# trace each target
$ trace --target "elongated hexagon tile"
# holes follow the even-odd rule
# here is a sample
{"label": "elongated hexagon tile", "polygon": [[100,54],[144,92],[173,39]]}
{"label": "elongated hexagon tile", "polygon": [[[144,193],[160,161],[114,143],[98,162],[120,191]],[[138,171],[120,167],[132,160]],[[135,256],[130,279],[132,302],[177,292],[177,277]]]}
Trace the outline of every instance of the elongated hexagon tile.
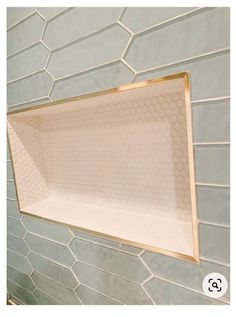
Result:
{"label": "elongated hexagon tile", "polygon": [[25,235],[26,231],[20,220],[15,219],[13,218],[7,217],[7,230],[8,234],[10,234],[20,238],[23,238]]}
{"label": "elongated hexagon tile", "polygon": [[119,276],[135,282],[140,283],[147,279],[150,275],[150,273],[137,256],[129,254],[115,250],[86,241],[78,239],[74,239],[69,246],[77,258],[79,260],[87,263]]}
{"label": "elongated hexagon tile", "polygon": [[145,288],[155,301],[158,305],[200,305],[225,304],[221,302],[211,299],[208,297],[190,290],[174,284],[168,282],[154,277],[145,284],[144,285]]}
{"label": "elongated hexagon tile", "polygon": [[[116,21],[121,13],[121,8],[113,7],[109,8],[101,7],[88,8],[84,7],[74,8],[63,14],[59,17],[49,22],[46,29],[43,40],[53,50],[59,47],[85,36],[102,28]],[[42,8],[38,10],[42,13]],[[57,31],[60,29],[60,32]]]}
{"label": "elongated hexagon tile", "polygon": [[74,257],[66,246],[43,238],[32,234],[31,233],[27,233],[25,240],[28,245],[32,251],[57,262],[66,266],[70,266],[75,262],[75,258]]}
{"label": "elongated hexagon tile", "polygon": [[14,268],[21,272],[26,274],[29,275],[32,271],[32,269],[27,258],[26,257],[19,254],[10,250],[7,250],[7,261],[8,265],[9,265]]}
{"label": "elongated hexagon tile", "polygon": [[46,72],[42,72],[31,76],[12,83],[8,85],[7,94],[7,99],[8,105],[12,105],[20,103],[27,102],[33,99],[37,99],[38,98],[47,96],[51,87],[52,83],[52,79]]}
{"label": "elongated hexagon tile", "polygon": [[78,282],[72,272],[68,269],[45,258],[33,253],[30,253],[29,257],[28,258],[34,270],[42,274],[47,277],[52,279],[68,288],[75,289],[78,284]]}
{"label": "elongated hexagon tile", "polygon": [[7,81],[11,81],[21,77],[35,72],[40,70],[44,67],[49,54],[49,52],[40,42],[39,44],[19,54],[13,56],[7,60]]}
{"label": "elongated hexagon tile", "polygon": [[228,265],[230,260],[230,229],[226,227],[218,226],[214,226],[206,224],[201,223],[199,228],[200,234],[200,253],[204,258],[209,259],[213,261],[217,261],[224,264]]}
{"label": "elongated hexagon tile", "polygon": [[60,305],[60,303],[48,296],[44,293],[40,291],[37,289],[34,293],[33,295],[35,300],[36,301],[38,305]]}
{"label": "elongated hexagon tile", "polygon": [[178,66],[172,66],[165,70],[158,70],[148,71],[137,76],[135,80],[137,82],[153,78],[157,78],[180,72],[187,72],[190,74],[191,86],[191,96],[192,100],[206,99],[211,98],[215,98],[223,96],[229,96],[230,92],[230,61],[229,54],[224,54],[222,55],[213,57],[193,62]]}
{"label": "elongated hexagon tile", "polygon": [[17,202],[16,200],[7,199],[7,215],[14,218],[19,219],[21,218],[21,216],[18,211],[18,207]]}
{"label": "elongated hexagon tile", "polygon": [[130,36],[128,32],[124,30],[119,26],[113,26],[113,27],[98,33],[88,38],[82,40],[60,50],[53,52],[49,62],[47,68],[54,78],[57,78],[80,72],[93,67],[119,59],[128,41]]}
{"label": "elongated hexagon tile", "polygon": [[39,235],[56,241],[62,243],[67,243],[71,240],[72,236],[67,227],[65,227],[55,224],[47,222],[47,221],[34,218],[26,216],[24,216],[22,220],[24,224],[28,231]]}
{"label": "elongated hexagon tile", "polygon": [[20,254],[24,256],[25,256],[29,253],[29,249],[24,240],[13,236],[8,234],[7,237],[7,248]]}
{"label": "elongated hexagon tile", "polygon": [[[202,260],[199,264],[189,262],[177,259],[167,256],[156,253],[145,251],[142,258],[147,265],[156,276],[179,284],[202,292],[202,281],[206,275],[212,272],[218,272],[222,274],[227,278],[228,282],[230,281],[230,272],[229,267],[206,261]],[[229,290],[224,297],[229,299]]]}
{"label": "elongated hexagon tile", "polygon": [[81,285],[77,288],[76,292],[84,305],[119,305],[120,303],[114,300],[110,299],[110,298],[95,291],[83,285]]}
{"label": "elongated hexagon tile", "polygon": [[200,220],[213,223],[225,225],[229,225],[230,221],[230,188],[214,188],[199,186],[197,189],[198,214]]}
{"label": "elongated hexagon tile", "polygon": [[143,30],[152,26],[157,25],[174,18],[180,15],[187,13],[191,11],[196,8],[190,7],[134,7],[130,7],[125,10],[125,12],[122,17],[121,22],[132,31],[135,33]]}
{"label": "elongated hexagon tile", "polygon": [[195,161],[196,177],[196,181],[200,183],[205,183],[225,185],[229,185],[230,179],[230,151],[229,146],[225,145],[220,145],[216,146],[212,146],[208,147],[200,146],[195,147]]}
{"label": "elongated hexagon tile", "polygon": [[30,277],[26,274],[21,272],[14,268],[10,266],[8,266],[7,269],[7,278],[18,285],[29,291],[29,292],[33,292],[35,289],[35,287]]}
{"label": "elongated hexagon tile", "polygon": [[[175,23],[165,27],[136,37],[132,45],[125,58],[126,61],[134,68],[138,71],[142,71],[151,68],[161,66],[206,53],[224,48],[229,47],[229,8],[218,8],[200,14],[185,20],[180,23]],[[218,34],[222,34],[219,38]]]}
{"label": "elongated hexagon tile", "polygon": [[77,96],[79,95],[115,87],[129,83],[133,76],[133,73],[125,66],[119,62],[99,69],[91,70],[90,72],[62,80],[56,81],[51,96],[53,100],[60,99],[73,96]]}
{"label": "elongated hexagon tile", "polygon": [[140,285],[123,279],[97,269],[81,262],[77,262],[73,269],[76,275],[79,279],[81,283],[96,290],[117,300],[125,304],[152,304],[151,300],[146,294],[143,290]]}
{"label": "elongated hexagon tile", "polygon": [[36,305],[37,303],[34,298],[31,292],[28,291],[21,287],[9,280],[7,282],[7,286],[9,293],[17,299],[21,301],[25,304],[30,305]]}
{"label": "elongated hexagon tile", "polygon": [[36,8],[34,7],[8,7],[7,10],[7,28],[9,28],[26,17],[30,14],[35,11]]}
{"label": "elongated hexagon tile", "polygon": [[44,276],[38,273],[39,272],[34,272],[32,275],[32,279],[37,287],[38,289],[42,291],[50,297],[50,296],[56,300],[63,304],[75,304],[79,305],[80,303],[79,299],[78,298],[75,294],[75,292],[70,289],[63,286]]}
{"label": "elongated hexagon tile", "polygon": [[62,12],[67,8],[65,7],[38,7],[37,9],[43,17],[47,20],[51,19],[55,16],[61,12]]}
{"label": "elongated hexagon tile", "polygon": [[24,21],[8,31],[7,40],[7,55],[10,55],[15,53],[30,46],[39,42],[45,25],[45,21],[37,14],[36,13]]}

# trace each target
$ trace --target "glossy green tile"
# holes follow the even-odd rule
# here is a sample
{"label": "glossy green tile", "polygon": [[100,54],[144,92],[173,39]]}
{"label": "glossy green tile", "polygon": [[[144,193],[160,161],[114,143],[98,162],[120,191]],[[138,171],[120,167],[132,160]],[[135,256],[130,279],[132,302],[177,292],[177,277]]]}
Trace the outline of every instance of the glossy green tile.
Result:
{"label": "glossy green tile", "polygon": [[47,278],[40,274],[36,272],[32,273],[32,278],[38,289],[42,291],[50,297],[50,296],[56,300],[63,304],[75,304],[79,305],[80,301],[72,290],[64,287],[62,285],[58,284],[52,280]]}
{"label": "glossy green tile", "polygon": [[195,162],[196,178],[196,182],[202,183],[213,184],[225,185],[229,185],[230,181],[230,149],[228,145],[218,145],[212,146],[207,147],[203,146],[195,146]]}
{"label": "glossy green tile", "polygon": [[40,70],[44,67],[49,54],[49,52],[41,43],[19,54],[12,57],[7,60],[7,81],[10,81],[15,80],[19,78]]}
{"label": "glossy green tile", "polygon": [[102,246],[82,240],[78,239],[74,239],[69,246],[73,253],[77,258],[79,260],[95,266],[101,269],[132,281],[141,283],[142,282],[149,277],[150,273],[137,256],[118,251]]}
{"label": "glossy green tile", "polygon": [[120,303],[105,296],[83,285],[80,285],[79,288],[77,288],[76,292],[79,297],[84,305],[119,305]]}
{"label": "glossy green tile", "polygon": [[68,228],[58,225],[50,223],[46,221],[37,219],[35,218],[24,216],[22,220],[24,224],[28,231],[56,241],[62,243],[67,243],[71,240],[72,236],[68,229]]}
{"label": "glossy green tile", "polygon": [[32,292],[35,290],[35,286],[32,281],[30,277],[26,274],[21,272],[14,268],[10,266],[7,266],[7,278],[18,285],[30,292]]}
{"label": "glossy green tile", "polygon": [[58,78],[83,71],[90,68],[119,59],[127,44],[130,36],[128,32],[123,29],[119,26],[113,26],[113,27],[98,33],[88,38],[82,40],[60,50],[53,52],[49,62],[47,68],[54,78]]}
{"label": "glossy green tile", "polygon": [[26,232],[26,231],[21,222],[22,221],[13,218],[7,217],[7,230],[8,234],[10,234],[20,238],[23,238],[25,236]]}
{"label": "glossy green tile", "polygon": [[150,299],[143,290],[140,285],[123,279],[102,271],[83,263],[77,262],[73,269],[76,275],[79,279],[81,283],[115,299],[125,304],[152,304]]}
{"label": "glossy green tile", "polygon": [[78,282],[75,277],[73,273],[68,269],[62,266],[44,258],[36,254],[32,253],[31,252],[28,258],[34,270],[40,273],[69,288],[74,289],[75,289],[78,284]]}
{"label": "glossy green tile", "polygon": [[121,21],[123,24],[135,33],[151,27],[162,23],[181,15],[191,11],[196,8],[190,7],[130,7],[126,9]]}
{"label": "glossy green tile", "polygon": [[8,7],[7,10],[7,28],[11,27],[12,26],[18,22],[23,19],[30,14],[35,11],[36,8],[34,7]]}
{"label": "glossy green tile", "polygon": [[11,161],[8,161],[7,164],[7,179],[11,180],[15,179],[13,177],[12,167],[12,165]]}
{"label": "glossy green tile", "polygon": [[8,234],[7,237],[7,248],[20,254],[26,256],[29,252],[29,250],[24,240],[13,236]]}
{"label": "glossy green tile", "polygon": [[[78,8],[74,8],[63,14],[59,17],[51,21],[47,26],[45,34],[43,39],[51,49],[55,49],[76,40],[100,29],[116,21],[121,13],[121,8],[112,7],[108,8],[104,7],[88,7],[90,8],[83,7]],[[39,11],[42,12],[42,9],[39,8]]]}
{"label": "glossy green tile", "polygon": [[229,8],[217,8],[194,16],[185,20],[180,23],[175,23],[165,27],[136,37],[125,58],[126,61],[134,68],[138,71],[143,71],[147,69],[156,67],[172,63],[210,52],[229,47],[230,38],[229,35]]}
{"label": "glossy green tile", "polygon": [[10,30],[7,35],[7,55],[10,55],[28,47],[39,42],[45,25],[45,21],[37,14],[34,14],[34,15],[27,19],[26,20]]}
{"label": "glossy green tile", "polygon": [[16,200],[7,199],[7,215],[14,218],[18,219],[22,217],[21,216],[18,211],[18,207],[17,202]]}
{"label": "glossy green tile", "polygon": [[75,261],[75,259],[69,250],[66,246],[37,236],[30,233],[27,233],[27,234],[25,239],[31,251],[32,251],[57,262],[63,264],[67,266],[71,266]]}
{"label": "glossy green tile", "polygon": [[133,73],[125,66],[119,62],[101,68],[96,70],[91,71],[74,77],[62,80],[56,82],[52,92],[51,96],[53,100],[67,98],[67,97],[76,96],[88,93],[111,88],[119,86],[130,83],[133,76]]}
{"label": "glossy green tile", "polygon": [[14,181],[7,181],[7,198],[14,199],[16,200],[17,199],[15,185]]}
{"label": "glossy green tile", "polygon": [[48,296],[42,292],[37,289],[34,293],[33,295],[35,300],[36,301],[38,305],[60,305],[60,303],[53,299]]}
{"label": "glossy green tile", "polygon": [[199,227],[200,239],[200,253],[204,258],[217,261],[223,264],[229,264],[230,258],[230,229],[226,227],[216,226],[201,223]]}
{"label": "glossy green tile", "polygon": [[230,225],[230,188],[214,188],[199,186],[197,189],[197,193],[198,213],[199,219],[203,221],[214,223],[225,225]]}
{"label": "glossy green tile", "polygon": [[32,272],[32,269],[27,258],[26,257],[14,252],[10,250],[7,250],[7,264],[16,269],[28,275]]}
{"label": "glossy green tile", "polygon": [[14,283],[8,280],[7,283],[7,287],[10,294],[15,297],[19,300],[25,304],[30,305],[36,305],[37,303],[34,298],[31,292],[29,292],[24,289],[20,287]]}

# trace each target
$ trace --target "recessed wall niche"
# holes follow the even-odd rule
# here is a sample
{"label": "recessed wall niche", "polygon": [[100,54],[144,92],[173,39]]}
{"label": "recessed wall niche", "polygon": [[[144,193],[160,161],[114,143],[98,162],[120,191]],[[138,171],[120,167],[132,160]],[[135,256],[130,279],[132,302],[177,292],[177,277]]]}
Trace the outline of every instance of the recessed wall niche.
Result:
{"label": "recessed wall niche", "polygon": [[199,261],[198,246],[192,139],[191,112],[188,73],[181,73],[162,78],[129,85],[24,109],[16,110],[8,113],[8,136],[20,212],[71,226],[125,243],[194,262]]}

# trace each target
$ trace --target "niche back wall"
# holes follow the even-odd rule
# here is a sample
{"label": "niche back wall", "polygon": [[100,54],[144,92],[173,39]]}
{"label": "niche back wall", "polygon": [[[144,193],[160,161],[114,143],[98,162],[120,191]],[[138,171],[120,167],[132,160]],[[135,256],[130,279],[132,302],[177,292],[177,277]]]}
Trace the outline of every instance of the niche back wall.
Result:
{"label": "niche back wall", "polygon": [[56,100],[185,71],[190,73],[193,123],[193,131],[200,244],[200,265],[176,259],[130,246],[23,215],[18,213],[10,156],[7,159],[7,216],[7,235],[8,294],[20,304],[105,304],[215,304],[219,305],[229,303],[229,291],[220,299],[214,300],[204,295],[200,286],[205,275],[211,272],[219,272],[229,278],[229,105],[230,98],[229,83],[229,8],[7,8],[7,52],[8,58],[7,81],[8,111]]}

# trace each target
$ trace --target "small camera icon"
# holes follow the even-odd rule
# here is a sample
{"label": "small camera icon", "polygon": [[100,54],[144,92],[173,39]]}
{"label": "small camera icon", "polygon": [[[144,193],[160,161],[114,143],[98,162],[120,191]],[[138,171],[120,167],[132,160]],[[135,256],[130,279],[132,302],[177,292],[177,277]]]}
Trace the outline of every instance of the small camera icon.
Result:
{"label": "small camera icon", "polygon": [[227,280],[222,274],[214,272],[209,274],[203,279],[202,286],[204,293],[208,296],[213,298],[217,298],[223,296],[226,292],[228,288],[228,284]]}

